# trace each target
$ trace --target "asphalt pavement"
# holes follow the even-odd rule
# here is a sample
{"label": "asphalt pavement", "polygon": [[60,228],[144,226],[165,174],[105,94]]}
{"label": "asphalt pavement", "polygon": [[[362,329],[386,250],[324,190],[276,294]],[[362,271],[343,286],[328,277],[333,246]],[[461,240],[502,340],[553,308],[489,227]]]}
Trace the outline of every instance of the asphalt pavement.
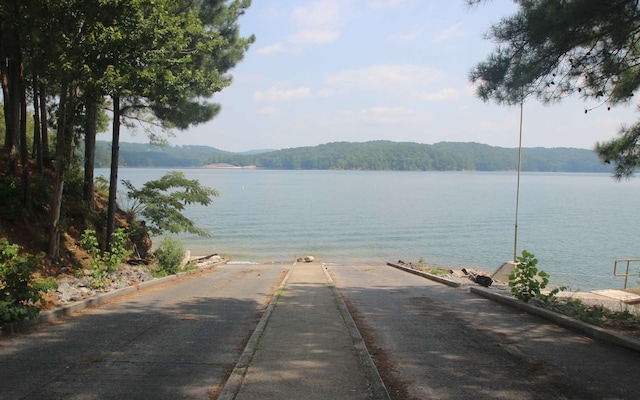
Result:
{"label": "asphalt pavement", "polygon": [[454,288],[385,265],[332,265],[328,268],[340,292],[347,302],[392,398],[403,399],[640,399],[640,355],[635,351],[606,341],[596,340],[524,311],[471,293],[468,288]]}
{"label": "asphalt pavement", "polygon": [[272,295],[289,269],[291,264],[271,265],[221,265],[211,271],[132,293],[106,304],[78,312],[53,322],[38,325],[29,333],[0,338],[0,399],[215,399],[250,334],[255,328]]}
{"label": "asphalt pavement", "polygon": [[143,290],[37,327],[33,331],[0,339],[0,399],[293,399],[577,399],[640,399],[640,356],[636,351],[586,336],[513,307],[480,296],[465,289],[451,287],[384,265],[327,265],[317,261],[310,263],[217,266],[212,272]]}

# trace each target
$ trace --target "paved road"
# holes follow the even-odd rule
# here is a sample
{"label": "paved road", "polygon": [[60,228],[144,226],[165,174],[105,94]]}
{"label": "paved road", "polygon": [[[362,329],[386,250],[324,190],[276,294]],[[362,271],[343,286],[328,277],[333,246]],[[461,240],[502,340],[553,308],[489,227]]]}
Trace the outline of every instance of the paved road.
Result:
{"label": "paved road", "polygon": [[526,399],[558,399],[562,398],[585,399],[640,399],[640,356],[631,351],[600,343],[548,323],[544,320],[463,291],[451,288],[396,269],[381,266],[332,266],[328,268],[354,316],[383,377],[392,398],[439,399],[483,398]]}
{"label": "paved road", "polygon": [[173,284],[143,291],[102,307],[87,310],[57,323],[43,325],[30,334],[0,339],[0,399],[208,399],[214,396],[235,363],[247,339],[290,265],[237,266],[219,266],[211,272]]}
{"label": "paved road", "polygon": [[[371,266],[327,266],[358,323],[393,399],[444,399],[477,398],[560,399],[640,398],[640,356],[633,352],[594,341],[524,313],[463,291],[455,289],[383,265]],[[215,398],[232,366],[237,362],[245,343],[290,265],[237,266],[219,266],[212,272],[173,284],[137,293],[105,306],[84,311],[57,323],[42,325],[30,334],[0,339],[0,399],[142,399]],[[316,305],[303,302],[305,290],[319,294],[317,285],[307,285],[301,280],[295,281],[294,302],[324,309],[336,306],[330,302]],[[362,374],[355,368],[345,369],[345,374]],[[264,344],[268,344],[269,328],[267,324]]]}
{"label": "paved road", "polygon": [[333,288],[322,265],[318,263],[297,263],[294,267],[273,308],[265,316],[261,324],[266,324],[264,331],[254,344],[249,343],[246,363],[242,361],[220,395],[220,399],[233,400],[273,399],[316,400],[334,399],[347,400],[388,399],[382,383],[363,345],[362,340],[348,314],[338,294]]}

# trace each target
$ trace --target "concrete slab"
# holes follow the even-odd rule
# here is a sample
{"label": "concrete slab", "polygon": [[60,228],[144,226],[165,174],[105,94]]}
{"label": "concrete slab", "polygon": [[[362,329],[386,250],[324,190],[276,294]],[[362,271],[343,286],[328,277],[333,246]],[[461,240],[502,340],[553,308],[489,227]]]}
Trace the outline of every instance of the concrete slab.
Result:
{"label": "concrete slab", "polygon": [[490,276],[494,280],[506,283],[510,282],[509,281],[509,276],[513,271],[517,264],[517,263],[513,261],[509,261],[500,265]]}
{"label": "concrete slab", "polygon": [[623,290],[613,289],[606,289],[604,290],[596,290],[591,292],[599,295],[618,300],[628,304],[640,303],[640,295],[628,292]]}
{"label": "concrete slab", "polygon": [[388,394],[367,352],[362,339],[342,300],[321,263],[295,264],[283,287],[279,289],[258,327],[256,337],[252,336],[232,374],[219,395],[218,400],[271,399],[343,399],[347,400],[388,399]]}

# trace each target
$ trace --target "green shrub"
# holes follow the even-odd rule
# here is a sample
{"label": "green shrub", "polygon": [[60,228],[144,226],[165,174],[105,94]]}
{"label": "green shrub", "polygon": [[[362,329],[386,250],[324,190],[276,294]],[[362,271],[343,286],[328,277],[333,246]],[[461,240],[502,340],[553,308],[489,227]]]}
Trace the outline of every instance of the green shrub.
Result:
{"label": "green shrub", "polygon": [[586,305],[579,299],[569,299],[571,298],[560,301],[555,301],[547,305],[546,308],[553,311],[582,321],[592,325],[601,326],[607,314],[615,315],[614,314],[605,309],[603,305]]}
{"label": "green shrub", "polygon": [[545,288],[548,284],[550,275],[543,271],[539,271],[536,266],[538,261],[533,254],[523,250],[522,255],[517,258],[518,263],[512,272],[509,276],[509,286],[513,295],[517,298],[525,302],[529,302],[532,298],[541,298],[546,297],[541,295],[541,290]]}
{"label": "green shrub", "polygon": [[92,267],[99,267],[100,263],[101,253],[100,246],[96,234],[95,230],[88,229],[83,232],[81,236],[81,240],[80,242],[81,246],[91,257]]}
{"label": "green shrub", "polygon": [[177,273],[179,269],[183,259],[185,251],[184,245],[178,239],[169,237],[164,237],[159,246],[154,253],[155,258],[158,265],[159,273],[163,275],[169,275]]}
{"label": "green shrub", "polygon": [[431,267],[427,272],[433,275],[442,276],[450,274],[452,271],[449,269],[447,269],[439,267]]}
{"label": "green shrub", "polygon": [[82,247],[91,257],[91,269],[90,282],[93,288],[103,288],[106,284],[110,272],[116,270],[119,266],[132,253],[126,247],[128,236],[124,229],[120,228],[112,234],[111,251],[101,251],[99,243],[94,230],[88,229],[83,232],[80,243]]}
{"label": "green shrub", "polygon": [[146,222],[149,234],[157,235],[165,232],[174,233],[187,232],[206,237],[212,236],[211,232],[196,226],[194,222],[182,214],[185,206],[191,204],[200,204],[207,207],[211,202],[213,198],[219,196],[219,192],[211,188],[201,186],[199,181],[187,179],[183,172],[174,171],[166,174],[159,179],[145,183],[141,189],[135,188],[130,181],[122,181],[128,191],[127,196],[131,201],[129,209],[134,211],[136,215],[143,218]]}
{"label": "green shrub", "polygon": [[51,278],[35,278],[33,282],[33,285],[38,291],[46,293],[50,290],[54,290],[58,289],[58,285],[57,281],[53,278],[49,277]]}
{"label": "green shrub", "polygon": [[41,259],[33,256],[23,256],[19,255],[20,246],[10,244],[5,237],[0,240],[0,322],[13,322],[33,318],[39,313],[39,309],[35,303],[43,301],[37,286],[34,282],[32,275]]}
{"label": "green shrub", "polygon": [[126,248],[126,246],[128,239],[128,233],[123,229],[121,228],[112,233],[111,244],[111,248],[109,252],[103,252],[103,258],[107,271],[114,271],[131,255],[131,251]]}

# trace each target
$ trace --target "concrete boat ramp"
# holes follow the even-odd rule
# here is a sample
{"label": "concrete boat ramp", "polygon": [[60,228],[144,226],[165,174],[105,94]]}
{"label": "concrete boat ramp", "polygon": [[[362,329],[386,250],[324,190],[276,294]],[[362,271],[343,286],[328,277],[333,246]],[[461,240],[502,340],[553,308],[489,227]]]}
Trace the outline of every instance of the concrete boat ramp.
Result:
{"label": "concrete boat ramp", "polygon": [[552,323],[531,314],[522,302],[500,304],[504,299],[513,300],[495,288],[451,287],[383,265],[328,265],[318,260],[308,263],[249,265],[217,265],[208,272],[175,279],[146,290],[128,291],[125,296],[47,324],[41,324],[28,333],[4,337],[0,343],[0,398],[59,399],[157,399],[161,398],[208,399],[441,399],[640,398],[640,341],[596,330],[582,335],[564,318]]}

